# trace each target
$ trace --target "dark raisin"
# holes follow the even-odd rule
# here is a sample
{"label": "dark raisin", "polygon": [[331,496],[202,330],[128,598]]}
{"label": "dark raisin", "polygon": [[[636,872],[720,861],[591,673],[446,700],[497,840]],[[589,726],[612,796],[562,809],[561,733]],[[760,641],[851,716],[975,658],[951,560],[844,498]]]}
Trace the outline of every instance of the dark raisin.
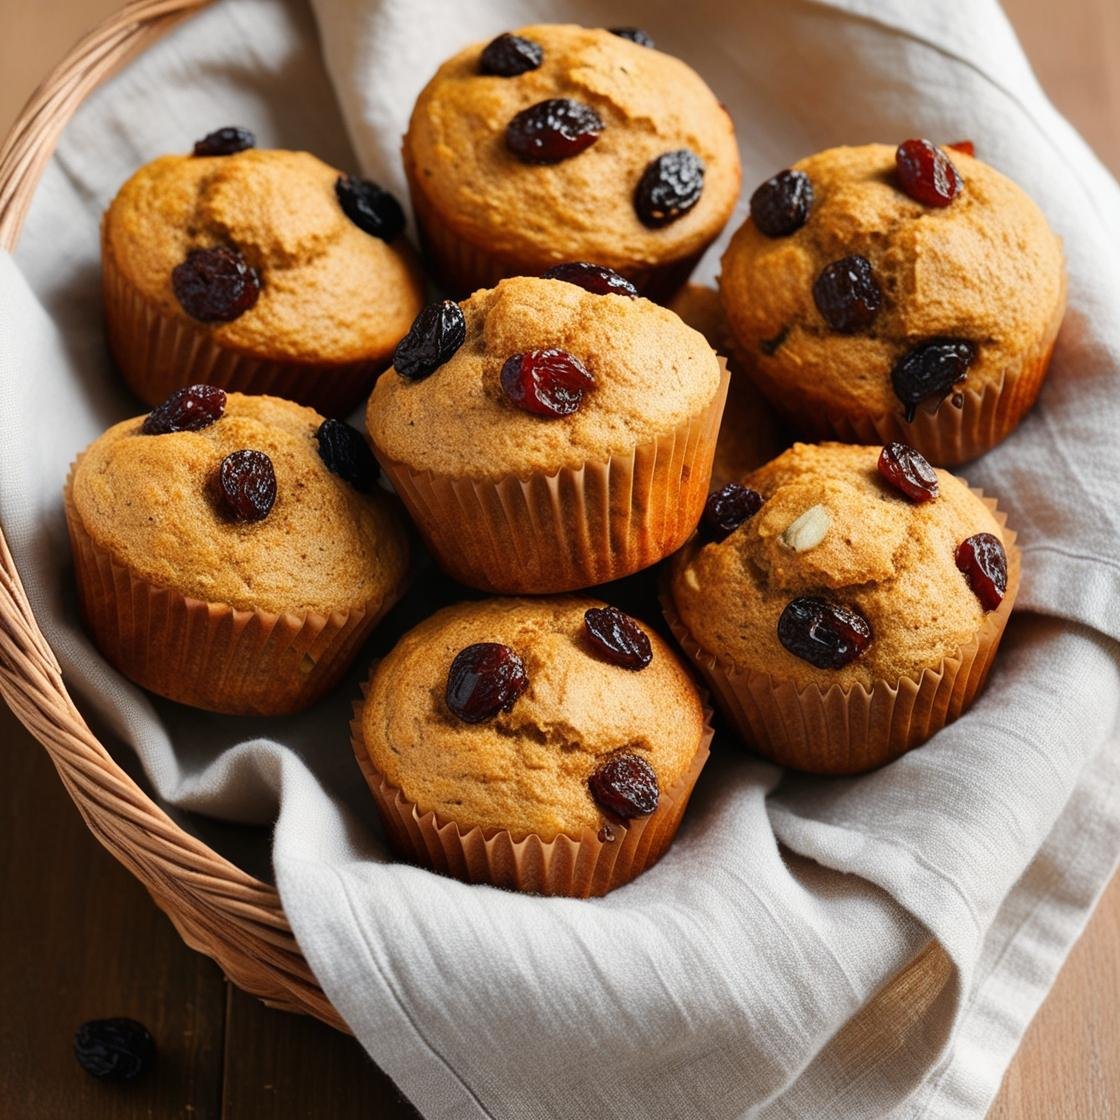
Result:
{"label": "dark raisin", "polygon": [[975,156],[975,148],[974,143],[970,140],[960,140],[946,145],[946,147],[970,156]]}
{"label": "dark raisin", "polygon": [[578,261],[558,264],[543,273],[543,278],[564,281],[581,287],[595,294],[617,294],[635,298],[640,294],[633,284],[623,276],[608,267],[588,262]]}
{"label": "dark raisin", "polygon": [[893,487],[914,503],[919,504],[935,499],[939,496],[939,482],[935,471],[926,459],[915,449],[900,442],[892,442],[883,447],[877,465],[879,474]]}
{"label": "dark raisin", "polygon": [[156,1054],[155,1043],[150,1033],[141,1023],[129,1018],[108,1018],[85,1022],[76,1031],[73,1044],[75,1057],[82,1068],[96,1078],[112,1081],[132,1081],[153,1065]]}
{"label": "dark raisin", "polygon": [[959,339],[935,338],[913,348],[897,360],[892,368],[891,379],[894,392],[903,405],[906,422],[912,421],[919,403],[929,397],[944,398],[953,385],[965,380],[970,365],[977,353],[973,343]]}
{"label": "dark raisin", "polygon": [[142,427],[143,435],[157,435],[183,431],[199,431],[220,419],[224,413],[227,401],[226,393],[218,387],[205,384],[196,384],[175,390],[159,405],[149,413]]}
{"label": "dark raisin", "polygon": [[596,141],[605,126],[595,110],[585,104],[569,99],[549,99],[533,105],[515,115],[506,128],[506,144],[508,149],[522,161],[532,163],[554,163],[570,158],[582,152]]}
{"label": "dark raisin", "polygon": [[770,338],[760,341],[759,345],[759,349],[765,356],[773,356],[789,336],[790,328],[787,324],[777,334]]}
{"label": "dark raisin", "polygon": [[388,242],[392,241],[400,235],[405,225],[405,216],[400,204],[393,195],[372,181],[349,175],[340,175],[335,184],[335,192],[343,211],[352,222],[366,233]]}
{"label": "dark raisin", "polygon": [[422,310],[394,351],[393,366],[398,374],[410,381],[420,380],[430,375],[453,356],[464,343],[466,336],[466,323],[462,310],[455,301],[447,299],[431,303]]}
{"label": "dark raisin", "polygon": [[551,348],[530,350],[511,356],[503,365],[500,376],[502,390],[509,401],[523,410],[548,418],[561,418],[576,412],[581,406],[585,393],[594,387],[594,377],[579,360],[565,350]]}
{"label": "dark raisin", "polygon": [[779,619],[777,630],[779,640],[788,651],[818,668],[825,669],[839,669],[859,657],[866,649],[872,638],[871,628],[866,619],[854,609],[814,597],[800,597],[790,602],[784,609]]}
{"label": "dark raisin", "polygon": [[592,644],[597,652],[614,664],[630,670],[640,670],[649,665],[653,657],[651,644],[648,636],[635,619],[613,606],[587,609],[584,616],[585,628]]}
{"label": "dark raisin", "polygon": [[322,422],[316,433],[319,454],[326,467],[362,493],[369,493],[374,489],[378,476],[378,465],[368,445],[359,432],[349,424],[335,419],[327,419]]}
{"label": "dark raisin", "polygon": [[485,75],[505,77],[514,77],[540,67],[543,60],[543,51],[539,43],[508,32],[499,35],[484,48],[480,56],[479,71]]}
{"label": "dark raisin", "polygon": [[804,225],[809,216],[813,202],[813,191],[810,177],[802,171],[784,170],[762,184],[753,192],[750,201],[750,215],[757,229],[767,237],[774,238],[788,236]]}
{"label": "dark raisin", "polygon": [[172,288],[183,310],[194,319],[204,322],[227,322],[236,319],[256,304],[260,291],[260,283],[257,274],[244,260],[239,252],[224,246],[190,250],[186,260],[172,269]]}
{"label": "dark raisin", "polygon": [[613,27],[608,29],[611,34],[630,41],[638,45],[649,48],[654,48],[655,43],[652,37],[644,30],[636,27]]}
{"label": "dark raisin", "polygon": [[732,482],[709,494],[701,519],[701,531],[703,536],[712,541],[721,541],[758,511],[764,503],[764,497],[757,491],[737,483]]}
{"label": "dark raisin", "polygon": [[256,141],[254,134],[249,130],[239,127],[225,127],[210,133],[193,145],[193,156],[228,156],[255,147]]}
{"label": "dark raisin", "polygon": [[445,695],[447,706],[459,719],[469,723],[483,722],[510,708],[529,685],[523,662],[516,652],[506,645],[490,642],[471,644],[459,652],[453,660],[448,673]]}
{"label": "dark raisin", "polygon": [[603,808],[621,818],[630,818],[647,815],[655,811],[659,805],[660,792],[656,773],[646,760],[631,753],[622,752],[610,756],[593,771],[588,780],[588,785],[593,798]]}
{"label": "dark raisin", "polygon": [[648,228],[659,228],[678,220],[698,202],[703,190],[705,170],[703,162],[690,149],[679,149],[662,154],[647,165],[635,189],[634,206],[639,220]]}
{"label": "dark raisin", "polygon": [[970,587],[986,612],[997,609],[1003,601],[1007,586],[1007,557],[1001,541],[991,533],[983,532],[967,538],[958,546],[955,556],[956,566],[966,577]]}
{"label": "dark raisin", "polygon": [[254,522],[264,519],[272,509],[277,493],[276,479],[272,462],[268,455],[258,450],[243,449],[231,453],[223,459],[218,472],[218,486],[225,511],[232,520],[242,522]]}
{"label": "dark raisin", "polygon": [[924,205],[939,208],[948,206],[963,188],[963,181],[957,170],[942,150],[928,140],[920,139],[909,139],[900,144],[896,152],[896,167],[899,184],[907,195]]}
{"label": "dark raisin", "polygon": [[868,328],[875,319],[881,306],[881,291],[875,279],[870,262],[864,256],[852,255],[833,262],[826,266],[817,277],[812,290],[815,303],[823,318],[833,330],[844,333],[852,333]]}

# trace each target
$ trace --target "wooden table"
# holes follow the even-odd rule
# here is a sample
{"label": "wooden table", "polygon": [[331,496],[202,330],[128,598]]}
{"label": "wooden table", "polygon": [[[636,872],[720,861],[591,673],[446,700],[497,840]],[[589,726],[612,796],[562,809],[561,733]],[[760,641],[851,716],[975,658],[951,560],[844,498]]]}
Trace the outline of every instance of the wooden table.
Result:
{"label": "wooden table", "polygon": [[[6,710],[0,709],[0,785],[9,811],[0,819],[0,880],[5,890],[0,926],[0,1120],[138,1120],[143,1117],[222,1117],[228,1120],[394,1118],[416,1116],[354,1041],[306,1018],[271,1011],[225,982],[213,962],[188,950],[139,885],[91,838],[55,776],[48,757]],[[1113,882],[1027,1034],[988,1120],[1100,1120],[1120,1114],[1120,878]],[[1115,172],[1120,171],[1120,5],[1116,0],[1069,0],[1058,15],[1047,0],[1005,0],[1045,88]],[[115,0],[62,0],[34,5],[5,0],[0,66],[0,125],[5,128],[36,81],[93,20],[115,8]],[[73,1029],[86,1018],[128,1014],[146,1023],[160,1041],[162,1057],[154,1076],[122,1089],[96,1084],[76,1067],[70,1048]]]}

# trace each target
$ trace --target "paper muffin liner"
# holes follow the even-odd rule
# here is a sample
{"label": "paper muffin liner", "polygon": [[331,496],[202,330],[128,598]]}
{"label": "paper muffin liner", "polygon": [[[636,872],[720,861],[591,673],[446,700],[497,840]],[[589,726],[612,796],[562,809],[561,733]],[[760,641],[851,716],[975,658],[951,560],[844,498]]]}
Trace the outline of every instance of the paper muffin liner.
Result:
{"label": "paper muffin liner", "polygon": [[332,688],[353,660],[375,624],[393,605],[404,587],[374,607],[328,613],[309,612],[280,614],[199,600],[144,580],[93,541],[83,524],[72,499],[73,467],[65,489],[65,508],[73,555],[80,610],[87,628],[101,653],[118,671],[143,688],[174,701],[210,711],[238,715],[281,715],[305,709]]}
{"label": "paper muffin liner", "polygon": [[968,708],[986,680],[1016,598],[1020,576],[1020,551],[1013,545],[1017,535],[1006,528],[1006,516],[980,490],[972,490],[993,513],[1001,527],[1008,560],[1008,586],[999,609],[986,613],[976,637],[915,680],[905,676],[896,681],[874,680],[871,685],[821,687],[815,684],[802,687],[769,673],[736,668],[699,644],[678,613],[668,577],[662,584],[661,608],[676,640],[710,685],[719,709],[749,746],[761,755],[785,767],[820,774],[856,774],[883,765],[927,741],[939,729],[958,718]]}
{"label": "paper muffin liner", "polygon": [[102,289],[108,345],[112,356],[126,383],[144,403],[155,407],[176,389],[189,384],[207,383],[243,393],[274,395],[300,403],[330,417],[346,417],[368,395],[378,374],[390,365],[391,355],[347,363],[320,363],[264,359],[216,344],[209,329],[182,316],[168,314],[141,293],[118,266],[104,236],[102,240]]}
{"label": "paper muffin liner", "polygon": [[448,575],[469,586],[498,593],[541,594],[581,589],[612,581],[654,564],[680,547],[693,531],[706,501],[714,454],[728,383],[726,364],[720,360],[720,384],[709,405],[672,431],[635,447],[632,451],[551,474],[507,475],[495,480],[472,480],[416,471],[373,448],[386,474],[415,521],[426,543]]}
{"label": "paper muffin liner", "polygon": [[590,829],[545,840],[536,834],[516,835],[507,830],[475,826],[466,830],[432,811],[423,812],[376,769],[367,750],[361,728],[362,707],[368,692],[368,681],[362,685],[362,702],[355,702],[351,731],[352,746],[362,773],[375,800],[391,844],[401,858],[462,881],[537,894],[579,898],[598,897],[630,881],[658,861],[670,845],[678,829],[694,787],[708,759],[713,732],[707,707],[700,744],[690,765],[667,792],[663,789],[657,809],[647,817],[614,822],[597,832]]}

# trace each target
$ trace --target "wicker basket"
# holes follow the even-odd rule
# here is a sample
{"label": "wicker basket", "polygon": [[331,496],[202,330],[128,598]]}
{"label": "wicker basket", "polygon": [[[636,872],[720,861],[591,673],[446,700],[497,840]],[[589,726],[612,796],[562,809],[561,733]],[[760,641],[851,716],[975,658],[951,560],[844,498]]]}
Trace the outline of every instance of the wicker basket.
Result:
{"label": "wicker basket", "polygon": [[[141,881],[189,946],[214,958],[231,981],[275,1007],[310,1014],[344,1031],[346,1026],[324,995],[296,943],[274,887],[253,878],[176,825],[113,760],[86,723],[65,689],[60,668],[33,615],[6,543],[0,533],[0,694],[23,724],[46,747],[65,786],[94,836]],[[183,18],[206,6],[211,0],[134,0],[83,39],[33,94],[0,151],[0,248],[13,250],[37,184],[68,121],[89,91]]]}

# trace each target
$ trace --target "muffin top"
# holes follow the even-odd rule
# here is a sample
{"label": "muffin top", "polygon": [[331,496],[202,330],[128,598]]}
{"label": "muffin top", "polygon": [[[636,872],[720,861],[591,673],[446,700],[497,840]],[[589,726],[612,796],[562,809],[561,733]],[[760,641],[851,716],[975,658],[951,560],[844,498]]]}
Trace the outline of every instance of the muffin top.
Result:
{"label": "muffin top", "polygon": [[[423,812],[431,811],[463,827],[506,829],[516,835],[537,834],[544,840],[620,822],[591,795],[589,778],[607,759],[624,754],[637,756],[653,769],[662,797],[690,767],[704,737],[705,719],[697,688],[670,648],[646,627],[652,658],[638,671],[610,663],[590,642],[584,620],[586,610],[604,605],[593,599],[563,597],[550,599],[495,599],[445,608],[409,632],[375,669],[360,719],[362,739],[374,767]],[[466,722],[448,706],[447,683],[453,660],[474,643],[501,643],[520,657],[527,684],[507,709],[477,723]]]}
{"label": "muffin top", "polygon": [[[614,294],[598,295],[565,281],[517,277],[476,293],[461,304],[466,339],[448,360],[422,379],[410,380],[391,368],[379,378],[367,408],[367,426],[378,452],[413,469],[480,479],[555,471],[632,450],[636,445],[668,433],[709,406],[721,386],[720,364],[707,341],[670,311],[647,300]],[[544,416],[513,403],[503,386],[502,369],[514,355],[554,348],[565,351],[580,362],[594,380],[570,415]]]}
{"label": "muffin top", "polygon": [[[331,363],[384,358],[405,331],[422,304],[423,285],[409,249],[400,237],[389,243],[361,229],[345,213],[335,188],[341,173],[306,152],[248,149],[227,156],[162,156],[138,170],[117,193],[103,220],[103,247],[131,283],[162,312],[208,327],[216,343],[254,356]],[[185,262],[191,250],[232,249],[259,279],[260,291],[255,303],[229,321],[200,320],[187,312],[173,288],[172,271]]]}
{"label": "muffin top", "polygon": [[[958,545],[977,534],[988,533],[1005,542],[1004,531],[986,504],[950,473],[936,469],[939,496],[916,505],[883,479],[877,468],[881,448],[829,443],[814,445],[798,444],[742,480],[765,499],[759,510],[719,542],[694,541],[675,559],[671,585],[672,604],[700,646],[738,669],[771,673],[775,678],[824,688],[919,677],[924,668],[934,668],[977,635],[985,616],[984,607],[955,561]],[[792,600],[813,597],[857,611],[869,625],[871,637],[862,654],[840,668],[820,668],[792,652],[778,639],[779,619]],[[807,514],[799,529],[788,530]]]}
{"label": "muffin top", "polygon": [[[810,397],[842,415],[907,413],[907,406],[892,385],[892,369],[910,351],[934,340],[962,342],[972,349],[965,382],[932,394],[921,407],[935,408],[946,393],[1000,384],[1006,372],[1014,373],[1055,323],[1064,306],[1064,269],[1060,242],[1033,201],[1007,177],[962,151],[946,150],[963,183],[948,205],[931,206],[906,194],[896,170],[895,148],[881,144],[830,149],[793,165],[811,182],[812,201],[806,221],[791,233],[768,236],[759,229],[757,213],[737,231],[722,260],[721,295],[743,356],[778,393]],[[877,310],[852,306],[847,297],[853,289],[866,296],[867,276],[852,277],[851,261],[823,277],[825,267],[855,256],[869,264]],[[826,318],[817,294],[832,305],[832,323]]]}
{"label": "muffin top", "polygon": [[[385,495],[361,492],[326,466],[316,437],[323,419],[313,410],[277,398],[229,393],[221,418],[198,430],[146,435],[142,416],[114,425],[79,457],[68,488],[73,510],[94,542],[148,582],[200,600],[278,613],[327,612],[361,608],[375,610],[399,593],[407,571],[408,537]],[[217,481],[221,464],[231,453],[247,449],[265,453],[275,474],[275,501],[260,521],[234,521]]]}
{"label": "muffin top", "polygon": [[[678,59],[603,30],[569,25],[536,25],[514,33],[539,48],[540,66],[508,77],[484,72],[483,43],[473,44],[442,65],[416,102],[405,141],[405,164],[413,185],[437,208],[441,219],[467,240],[484,245],[490,253],[547,264],[565,260],[588,259],[619,269],[684,257],[701,249],[729,218],[739,192],[740,168],[733,127],[726,111],[694,70]],[[593,110],[602,127],[595,140],[579,153],[552,163],[526,162],[507,147],[507,128],[515,116],[540,102],[565,98]],[[699,198],[683,215],[655,229],[642,222],[634,200],[645,170],[660,157],[685,148],[703,163],[703,186]]]}

